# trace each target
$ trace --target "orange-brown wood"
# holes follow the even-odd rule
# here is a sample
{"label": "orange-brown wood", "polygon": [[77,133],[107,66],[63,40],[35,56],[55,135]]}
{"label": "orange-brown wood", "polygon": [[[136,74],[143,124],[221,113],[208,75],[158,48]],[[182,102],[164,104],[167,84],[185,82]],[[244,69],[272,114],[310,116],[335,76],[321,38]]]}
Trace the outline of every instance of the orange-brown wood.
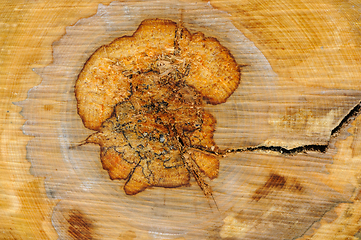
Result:
{"label": "orange-brown wood", "polygon": [[[291,1],[281,0],[249,0],[179,1],[171,3],[152,1],[142,2],[81,1],[67,0],[11,1],[1,0],[0,27],[0,81],[1,85],[0,106],[0,167],[0,239],[7,239],[142,239],[272,239],[360,239],[361,199],[360,118],[357,114],[335,134],[331,132],[361,100],[360,61],[360,1],[304,0]],[[125,196],[120,189],[124,182],[110,180],[99,159],[99,148],[94,145],[75,146],[92,132],[85,129],[76,113],[72,82],[61,80],[74,75],[94,50],[116,38],[117,28],[121,34],[131,34],[144,18],[164,17],[176,21],[182,21],[191,32],[202,30],[206,36],[215,37],[234,54],[239,64],[243,65],[242,81],[236,92],[223,104],[208,108],[217,120],[215,139],[221,149],[234,149],[220,160],[220,171],[217,178],[207,182],[212,187],[215,203],[206,199],[193,179],[191,185],[176,189],[153,188],[134,196]],[[284,154],[288,149],[313,144],[306,153]],[[329,146],[325,151],[313,151],[316,145]],[[32,90],[27,101],[28,91],[43,81],[43,85]],[[63,50],[55,54],[53,64],[53,49]],[[100,25],[88,24],[103,19]],[[100,2],[102,14],[96,15]],[[64,156],[73,156],[66,162]]]}

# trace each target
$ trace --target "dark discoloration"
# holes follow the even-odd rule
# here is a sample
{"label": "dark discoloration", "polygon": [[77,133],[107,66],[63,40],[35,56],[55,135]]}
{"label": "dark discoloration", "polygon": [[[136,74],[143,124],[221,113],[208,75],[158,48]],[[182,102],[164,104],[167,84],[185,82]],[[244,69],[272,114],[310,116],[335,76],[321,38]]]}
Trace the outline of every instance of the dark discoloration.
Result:
{"label": "dark discoloration", "polygon": [[293,182],[289,185],[287,186],[287,190],[288,189],[293,192],[301,192],[305,189],[304,188],[299,182],[295,181]]}
{"label": "dark discoloration", "polygon": [[253,200],[258,201],[262,199],[262,198],[266,198],[272,191],[279,190],[285,190],[293,192],[301,192],[305,189],[304,188],[296,179],[288,179],[285,177],[275,173],[271,173],[268,179],[264,185],[256,190],[252,197]]}
{"label": "dark discoloration", "polygon": [[69,224],[68,230],[68,234],[72,239],[81,240],[90,240],[94,239],[93,236],[94,226],[91,220],[82,213],[81,211],[77,210],[71,210],[69,214],[69,216],[67,220]]}
{"label": "dark discoloration", "polygon": [[263,198],[267,196],[274,189],[281,189],[285,186],[286,182],[286,180],[284,177],[274,173],[271,173],[268,180],[267,181],[263,186],[257,189],[252,197],[253,200],[258,201]]}
{"label": "dark discoloration", "polygon": [[44,110],[46,111],[50,111],[54,109],[54,106],[49,104],[45,105],[44,106]]}

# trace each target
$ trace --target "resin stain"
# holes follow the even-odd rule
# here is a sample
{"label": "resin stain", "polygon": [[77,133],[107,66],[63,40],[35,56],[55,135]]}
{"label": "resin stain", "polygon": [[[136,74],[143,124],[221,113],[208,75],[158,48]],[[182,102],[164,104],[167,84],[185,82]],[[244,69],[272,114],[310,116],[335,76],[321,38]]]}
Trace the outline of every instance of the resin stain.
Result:
{"label": "resin stain", "polygon": [[68,231],[69,236],[73,239],[82,240],[90,240],[94,239],[93,236],[93,232],[94,226],[91,220],[86,217],[81,211],[77,210],[71,210],[69,214],[69,216],[67,220],[69,224]]}

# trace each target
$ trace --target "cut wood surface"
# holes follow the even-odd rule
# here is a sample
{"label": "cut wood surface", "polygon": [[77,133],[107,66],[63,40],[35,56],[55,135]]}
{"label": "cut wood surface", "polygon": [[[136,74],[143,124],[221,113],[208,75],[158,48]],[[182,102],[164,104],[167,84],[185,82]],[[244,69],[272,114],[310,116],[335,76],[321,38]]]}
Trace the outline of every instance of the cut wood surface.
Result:
{"label": "cut wood surface", "polygon": [[[2,1],[0,17],[1,130],[0,179],[0,239],[361,239],[361,124],[360,19],[361,1],[304,0],[290,1],[275,0],[181,1],[76,1],[72,0],[54,1]],[[86,61],[95,50],[119,37],[132,34],[143,19],[162,18],[182,23],[192,33],[200,31],[208,37],[216,37],[223,46],[228,48],[242,69],[241,84],[225,103],[206,107],[217,120],[214,138],[219,148],[227,150],[221,159],[218,178],[207,180],[213,191],[213,200],[205,197],[194,179],[186,186],[178,188],[150,188],[133,196],[126,195],[122,189],[124,181],[110,180],[99,159],[100,148],[96,145],[78,145],[94,131],[85,128],[77,112],[74,88],[77,77]]]}

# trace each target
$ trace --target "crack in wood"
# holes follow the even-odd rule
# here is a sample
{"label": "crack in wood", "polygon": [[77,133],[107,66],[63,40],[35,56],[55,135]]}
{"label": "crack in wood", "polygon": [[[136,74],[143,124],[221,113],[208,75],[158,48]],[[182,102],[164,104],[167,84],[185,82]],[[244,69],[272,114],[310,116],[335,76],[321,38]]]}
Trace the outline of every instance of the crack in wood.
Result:
{"label": "crack in wood", "polygon": [[329,147],[332,140],[337,138],[342,131],[361,114],[361,101],[353,107],[349,112],[331,132],[329,140],[327,144],[314,144],[304,145],[297,147],[289,149],[281,146],[254,146],[242,148],[221,150],[213,154],[221,154],[225,155],[229,153],[246,152],[253,152],[257,151],[266,152],[276,152],[287,155],[294,155],[300,153],[315,152],[326,153]]}

